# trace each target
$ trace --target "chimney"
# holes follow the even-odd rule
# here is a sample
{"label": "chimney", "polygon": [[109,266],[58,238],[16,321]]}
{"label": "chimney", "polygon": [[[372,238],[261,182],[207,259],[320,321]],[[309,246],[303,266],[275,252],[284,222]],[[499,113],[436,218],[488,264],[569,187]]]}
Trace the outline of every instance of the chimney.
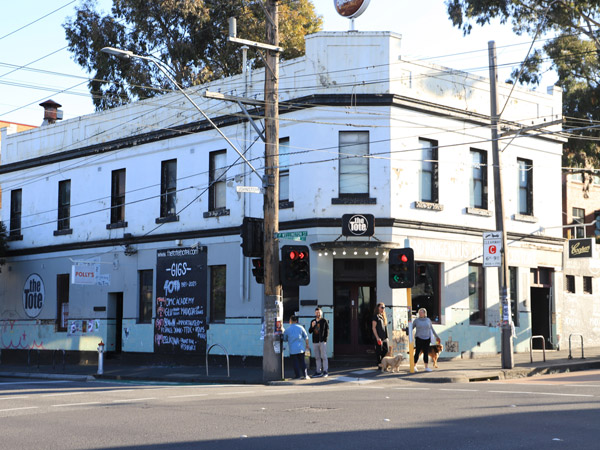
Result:
{"label": "chimney", "polygon": [[53,124],[58,120],[62,120],[63,116],[63,111],[57,109],[63,105],[57,103],[50,99],[40,104],[44,109],[44,119],[42,123],[42,126]]}

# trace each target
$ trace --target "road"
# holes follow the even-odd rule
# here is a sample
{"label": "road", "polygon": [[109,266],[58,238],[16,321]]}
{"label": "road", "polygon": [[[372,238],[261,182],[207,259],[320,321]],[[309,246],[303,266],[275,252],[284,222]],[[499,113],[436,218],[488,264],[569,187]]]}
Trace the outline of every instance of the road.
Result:
{"label": "road", "polygon": [[384,381],[344,382],[334,384],[263,386],[239,385],[235,386],[181,385],[104,382],[76,382],[11,379],[0,379],[0,449],[70,449],[135,448],[166,449],[207,448],[247,449],[258,448],[291,449],[367,449],[378,448],[493,449],[598,448],[597,432],[600,421],[600,371],[585,372],[507,381],[463,384],[440,384],[418,383],[390,378]]}

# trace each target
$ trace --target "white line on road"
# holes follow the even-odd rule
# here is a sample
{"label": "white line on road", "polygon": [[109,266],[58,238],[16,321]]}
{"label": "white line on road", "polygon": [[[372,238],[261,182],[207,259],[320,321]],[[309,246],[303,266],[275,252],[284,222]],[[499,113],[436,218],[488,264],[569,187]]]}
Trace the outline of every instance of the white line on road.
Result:
{"label": "white line on road", "polygon": [[6,409],[1,409],[0,412],[5,412],[21,410],[35,409],[39,408],[37,406],[34,406],[30,407],[25,407]]}
{"label": "white line on road", "polygon": [[0,401],[5,400],[22,399],[30,398],[27,396],[15,396],[13,397],[8,397],[0,398]]}
{"label": "white line on road", "polygon": [[154,400],[157,398],[155,397],[147,397],[149,398],[144,398],[126,399],[114,400],[111,402],[116,403],[135,402],[138,401]]}
{"label": "white line on road", "polygon": [[218,393],[215,395],[241,395],[246,394],[255,393],[255,391],[239,391],[235,392],[228,392]]}
{"label": "white line on road", "polygon": [[186,395],[170,396],[166,397],[168,398],[179,398],[196,397],[201,397],[208,396],[208,394],[190,394]]}
{"label": "white line on road", "polygon": [[42,394],[41,397],[47,397],[60,396],[79,395],[84,394],[84,392],[70,392],[66,393],[58,393],[46,394]]}
{"label": "white line on road", "polygon": [[594,395],[582,394],[574,394],[552,393],[540,392],[526,391],[487,391],[491,393],[514,394],[521,394],[542,395],[559,396],[580,397],[594,397]]}
{"label": "white line on road", "polygon": [[41,381],[19,382],[2,382],[1,381],[0,386],[7,385],[12,385],[16,384],[16,385],[37,384],[49,384],[68,383],[72,383],[72,381],[67,380],[51,381],[43,380],[39,380]]}
{"label": "white line on road", "polygon": [[88,402],[84,403],[75,403],[63,404],[51,405],[54,407],[60,407],[79,406],[84,406],[100,404],[102,402]]}
{"label": "white line on road", "polygon": [[438,390],[445,391],[450,391],[467,392],[478,392],[478,390],[476,389],[460,389],[456,388],[456,389],[445,388],[441,388]]}

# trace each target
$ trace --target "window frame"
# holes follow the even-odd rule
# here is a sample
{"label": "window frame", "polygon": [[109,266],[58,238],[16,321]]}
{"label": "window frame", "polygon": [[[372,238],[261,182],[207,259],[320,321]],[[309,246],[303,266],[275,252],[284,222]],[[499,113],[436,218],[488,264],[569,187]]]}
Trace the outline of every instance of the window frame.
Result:
{"label": "window frame", "polygon": [[[226,177],[221,176],[226,172],[220,173],[227,170],[227,150],[219,150],[217,151],[213,151],[209,153],[209,211],[225,210],[227,205],[226,198]],[[217,159],[224,156],[225,165],[221,167],[215,167],[218,163]],[[223,205],[218,204],[218,197],[221,190],[223,191]]]}
{"label": "window frame", "polygon": [[177,177],[177,159],[169,159],[161,162],[161,183],[160,206],[160,218],[175,217],[177,212],[176,209]]}
{"label": "window frame", "polygon": [[125,207],[126,185],[126,168],[113,170],[111,174],[111,211],[110,224],[116,224],[123,223],[125,220]]}
{"label": "window frame", "polygon": [[593,278],[589,276],[583,276],[583,293],[589,295],[593,294]]}
{"label": "window frame", "polygon": [[576,292],[575,277],[574,275],[566,275],[565,280],[565,291],[568,293],[575,294]]}
{"label": "window frame", "polygon": [[[434,324],[441,324],[441,275],[442,271],[441,263],[422,261],[415,261],[415,284],[411,289],[411,297],[413,314],[416,314],[419,308],[424,307],[427,311],[427,315]],[[430,283],[430,289],[427,288],[427,283]],[[422,283],[426,285],[421,289]]]}
{"label": "window frame", "polygon": [[227,297],[227,266],[223,264],[224,265],[213,265],[209,266],[209,282],[210,314],[210,323],[226,323]]}
{"label": "window frame", "polygon": [[[338,133],[338,194],[340,198],[347,197],[369,197],[370,189],[370,132],[362,130],[340,130]],[[354,173],[346,170],[353,165],[349,164],[356,158],[364,158],[365,163],[360,165],[361,169],[366,166],[366,170],[361,170],[360,173]],[[366,136],[366,141],[348,144],[342,142],[344,136],[349,136],[353,135],[358,138],[361,136]],[[361,184],[366,184],[366,189],[362,192],[350,192],[346,186],[357,186]],[[351,147],[365,146],[365,151],[362,155],[358,153],[347,153]],[[356,177],[361,176],[362,183],[352,182],[348,182],[348,177]],[[355,156],[347,156],[347,154],[353,155]]]}
{"label": "window frame", "polygon": [[[137,323],[144,324],[152,323],[154,299],[154,269],[143,269],[138,271],[138,318]],[[150,289],[147,289],[148,285]]]}
{"label": "window frame", "polygon": [[57,231],[65,231],[70,229],[70,217],[71,195],[71,179],[59,181],[58,188],[58,196],[57,227]]}
{"label": "window frame", "polygon": [[[469,325],[486,325],[485,296],[485,268],[480,264],[469,263],[468,268],[468,277],[467,281],[469,304]],[[472,278],[476,278],[476,284],[475,290],[471,291]],[[477,302],[477,309],[474,308],[474,298]],[[476,314],[479,314],[479,317],[472,317]],[[477,293],[477,298],[472,296]],[[471,276],[476,273],[476,277]]]}
{"label": "window frame", "polygon": [[[284,202],[289,201],[289,189],[290,185],[289,172],[289,163],[290,141],[290,137],[286,137],[279,140],[279,202]],[[282,192],[287,192],[287,196],[282,196]]]}
{"label": "window frame", "polygon": [[[419,142],[421,161],[421,167],[419,171],[419,198],[421,202],[439,204],[439,160],[438,141],[424,138],[419,138]],[[430,194],[430,196],[426,198],[424,190],[426,183]],[[429,174],[429,178],[428,183],[425,177],[425,174]]]}
{"label": "window frame", "polygon": [[[470,151],[472,167],[470,182],[470,207],[474,208],[488,210],[488,164],[487,160],[488,155],[487,151],[471,148]],[[481,183],[481,191],[478,203],[475,194],[476,190],[475,189],[476,183]],[[479,162],[475,163],[474,158],[475,154],[479,156]],[[476,177],[477,170],[481,173],[480,177]],[[476,163],[480,168],[475,168]]]}
{"label": "window frame", "polygon": [[[527,216],[533,216],[533,164],[532,160],[517,158],[518,172],[518,189],[517,206],[519,214]],[[524,199],[525,204],[522,203]]]}
{"label": "window frame", "polygon": [[10,215],[9,228],[9,236],[14,237],[21,236],[22,228],[22,189],[15,189],[11,191]]}
{"label": "window frame", "polygon": [[581,226],[577,226],[573,227],[574,235],[575,239],[585,238],[585,225],[584,227],[585,221],[585,208],[572,207],[572,224],[582,224]]}

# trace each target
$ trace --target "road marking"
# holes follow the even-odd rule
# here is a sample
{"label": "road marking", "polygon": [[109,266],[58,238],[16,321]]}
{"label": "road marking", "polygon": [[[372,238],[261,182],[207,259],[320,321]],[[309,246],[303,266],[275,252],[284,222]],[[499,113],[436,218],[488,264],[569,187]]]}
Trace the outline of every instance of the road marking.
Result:
{"label": "road marking", "polygon": [[63,404],[51,405],[54,407],[60,407],[79,406],[85,406],[99,404],[102,402],[87,402],[85,403],[75,403]]}
{"label": "road marking", "polygon": [[594,395],[582,394],[574,394],[552,393],[540,392],[526,391],[487,391],[491,393],[514,394],[524,394],[541,395],[558,396],[581,397],[594,397]]}
{"label": "road marking", "polygon": [[168,398],[179,398],[196,397],[201,397],[208,396],[208,394],[190,394],[186,395],[170,396],[166,397]]}
{"label": "road marking", "polygon": [[72,381],[66,380],[53,381],[39,380],[41,381],[21,382],[1,382],[0,385],[14,385],[39,384],[49,384],[68,383],[72,383]]}
{"label": "road marking", "polygon": [[25,407],[6,409],[1,409],[0,412],[5,412],[21,410],[35,409],[39,408],[37,406],[34,406],[30,407]]}
{"label": "road marking", "polygon": [[84,392],[71,392],[67,393],[60,393],[46,394],[42,394],[41,397],[47,397],[60,396],[79,395],[84,394]]}
{"label": "road marking", "polygon": [[456,389],[445,388],[441,388],[438,390],[445,391],[450,391],[467,392],[477,392],[480,390],[474,389],[460,389],[456,388]]}
{"label": "road marking", "polygon": [[13,397],[10,397],[0,398],[0,402],[2,400],[8,400],[19,399],[23,399],[30,398],[27,396],[17,396]]}
{"label": "road marking", "polygon": [[392,389],[399,390],[431,390],[431,388],[423,388],[405,387],[397,387]]}
{"label": "road marking", "polygon": [[116,389],[115,390],[101,391],[94,391],[96,392],[100,392],[105,394],[110,393],[116,393],[129,392],[133,392],[137,390],[131,389],[126,389],[122,390]]}
{"label": "road marking", "polygon": [[230,392],[218,393],[215,395],[241,395],[246,394],[255,393],[255,391],[239,391],[235,392]]}
{"label": "road marking", "polygon": [[126,399],[115,400],[111,401],[114,403],[118,403],[133,402],[140,401],[153,400],[157,398],[155,397],[147,397],[149,398],[144,398]]}
{"label": "road marking", "polygon": [[376,382],[378,380],[371,379],[367,379],[352,377],[342,376],[337,377],[333,378],[334,381],[338,381],[354,383],[363,384],[367,384]]}

